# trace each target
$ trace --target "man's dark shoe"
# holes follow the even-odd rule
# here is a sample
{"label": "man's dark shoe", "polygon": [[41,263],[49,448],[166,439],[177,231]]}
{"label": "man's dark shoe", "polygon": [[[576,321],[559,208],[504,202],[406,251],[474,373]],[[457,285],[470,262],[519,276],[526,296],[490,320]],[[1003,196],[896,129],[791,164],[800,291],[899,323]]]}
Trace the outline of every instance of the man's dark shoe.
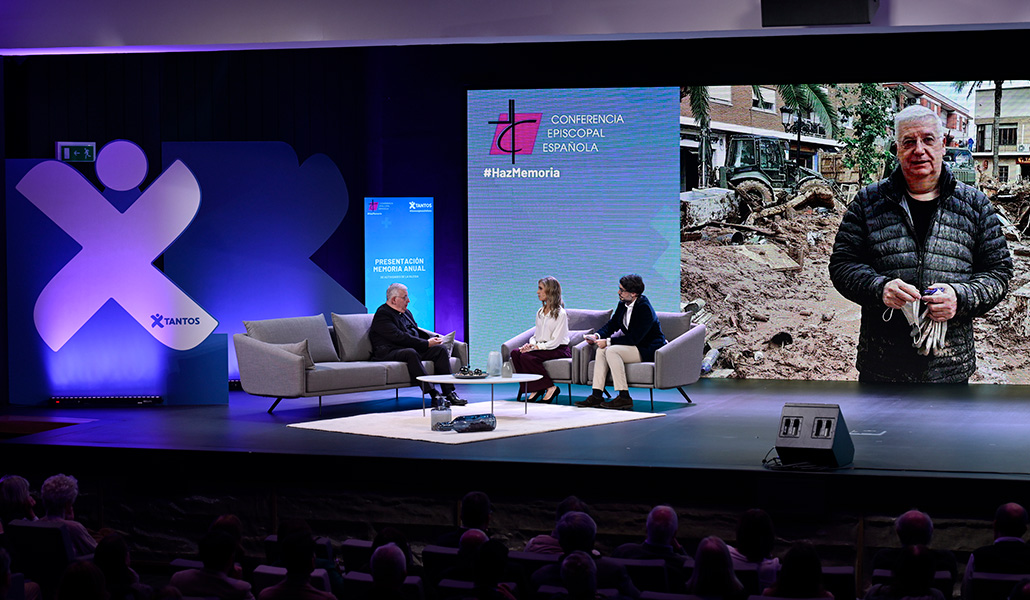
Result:
{"label": "man's dark shoe", "polygon": [[618,396],[610,401],[604,402],[598,408],[617,410],[633,410],[633,401],[627,392],[620,392]]}
{"label": "man's dark shoe", "polygon": [[447,393],[446,398],[452,406],[463,406],[467,405],[467,401],[459,397],[456,392],[453,390]]}
{"label": "man's dark shoe", "polygon": [[604,402],[603,396],[598,390],[594,390],[592,394],[584,399],[585,400],[574,402],[577,407],[600,407]]}

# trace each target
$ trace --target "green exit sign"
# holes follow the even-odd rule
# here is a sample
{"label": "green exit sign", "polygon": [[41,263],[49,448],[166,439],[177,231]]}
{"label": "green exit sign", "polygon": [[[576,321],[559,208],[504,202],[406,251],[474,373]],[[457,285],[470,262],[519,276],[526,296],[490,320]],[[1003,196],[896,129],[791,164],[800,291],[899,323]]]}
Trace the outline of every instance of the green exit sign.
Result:
{"label": "green exit sign", "polygon": [[56,147],[57,159],[64,162],[95,162],[95,142],[57,142]]}

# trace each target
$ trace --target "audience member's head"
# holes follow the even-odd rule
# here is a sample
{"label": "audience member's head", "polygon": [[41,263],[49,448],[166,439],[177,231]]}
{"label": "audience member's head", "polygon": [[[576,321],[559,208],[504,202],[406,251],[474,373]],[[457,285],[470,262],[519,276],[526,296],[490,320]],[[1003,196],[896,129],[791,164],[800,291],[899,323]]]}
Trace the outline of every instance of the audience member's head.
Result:
{"label": "audience member's head", "polygon": [[576,511],[590,514],[589,506],[583,501],[574,495],[570,495],[564,499],[557,505],[555,522],[559,521],[563,515],[569,512]]}
{"label": "audience member's head", "polygon": [[16,519],[26,519],[33,520],[35,516],[33,510],[35,502],[31,495],[28,481],[17,475],[7,475],[0,479],[0,521],[6,523]]}
{"label": "audience member's head", "polygon": [[1026,533],[1027,529],[1028,518],[1027,511],[1020,505],[1016,503],[1008,503],[1000,506],[995,513],[994,528],[996,538],[1005,537],[1016,537],[1020,538]]}
{"label": "audience member's head", "polygon": [[923,512],[916,510],[909,510],[898,517],[895,521],[895,529],[900,542],[903,546],[924,545],[929,545],[933,532],[933,522],[929,515]]}
{"label": "audience member's head", "polygon": [[660,505],[653,508],[648,515],[646,523],[647,537],[647,542],[653,544],[663,546],[672,546],[678,531],[678,517],[676,512],[672,507],[665,505]]}
{"label": "audience member's head", "polygon": [[65,570],[60,580],[56,594],[56,600],[108,600],[108,594],[103,573],[92,561],[78,561],[69,565]]}
{"label": "audience member's head", "polygon": [[814,545],[805,541],[800,541],[793,544],[784,556],[781,562],[781,567],[775,587],[775,596],[787,598],[814,598],[819,597],[823,594],[821,562],[817,551]]}
{"label": "audience member's head", "polygon": [[123,536],[117,533],[110,533],[98,542],[94,552],[93,563],[102,571],[109,588],[118,585],[125,585],[133,583],[135,579],[129,565],[129,548]]}
{"label": "audience member's head", "polygon": [[489,540],[488,536],[481,530],[477,529],[467,529],[461,536],[459,540],[458,553],[460,558],[472,562],[478,553],[483,544]]}
{"label": "audience member's head", "polygon": [[393,527],[385,527],[379,531],[373,540],[372,547],[373,552],[379,548],[388,544],[393,544],[399,548],[406,558],[406,567],[409,571],[414,563],[411,549],[406,537],[400,530]]}
{"label": "audience member's head", "polygon": [[237,544],[231,535],[223,531],[215,529],[207,532],[199,543],[199,557],[203,564],[205,569],[228,573],[233,566],[236,554]]}
{"label": "audience member's head", "polygon": [[312,531],[305,521],[296,519],[282,521],[277,531],[277,537],[282,565],[287,569],[288,576],[292,579],[307,579],[315,567],[315,549]]}
{"label": "audience member's head", "polygon": [[699,543],[696,554],[694,571],[686,584],[686,592],[693,595],[706,596],[732,597],[741,594],[744,588],[735,575],[731,556],[728,547],[722,539],[716,536],[710,536],[705,538]]}
{"label": "audience member's head", "polygon": [[41,489],[41,495],[47,516],[70,519],[74,516],[73,506],[78,494],[78,486],[77,481],[74,477],[62,474],[58,474],[46,479]]}
{"label": "audience member's head", "polygon": [[568,554],[574,551],[592,552],[596,535],[596,525],[593,519],[585,513],[577,511],[570,511],[562,516],[555,528],[556,537],[564,553]]}
{"label": "audience member's head", "polygon": [[461,501],[460,517],[462,525],[467,528],[474,528],[484,530],[488,529],[490,515],[492,508],[489,498],[485,493],[477,491],[473,491],[466,494]]}
{"label": "audience member's head", "polygon": [[407,561],[403,550],[394,543],[388,543],[374,550],[370,562],[370,569],[374,585],[385,590],[399,590],[404,582],[407,572]]}
{"label": "audience member's head", "polygon": [[907,545],[902,549],[901,554],[893,567],[891,583],[893,594],[899,597],[922,597],[930,595],[935,570],[934,561],[931,553],[925,545]]}
{"label": "audience member's head", "polygon": [[589,600],[595,598],[596,590],[597,568],[595,562],[590,555],[582,551],[574,551],[566,556],[560,565],[560,574],[562,582],[568,592],[570,600]]}
{"label": "audience member's head", "polygon": [[243,529],[242,522],[239,517],[233,514],[223,514],[216,518],[212,523],[208,530],[220,530],[225,532],[231,536],[238,543],[242,543],[243,533]]}
{"label": "audience member's head", "polygon": [[736,534],[736,548],[749,562],[758,563],[771,557],[775,542],[775,536],[772,519],[768,513],[761,509],[750,509],[743,513],[739,519]]}
{"label": "audience member's head", "polygon": [[499,540],[486,540],[479,548],[475,558],[474,568],[475,574],[475,583],[478,588],[489,589],[497,586],[501,581],[507,565],[509,552],[507,546]]}

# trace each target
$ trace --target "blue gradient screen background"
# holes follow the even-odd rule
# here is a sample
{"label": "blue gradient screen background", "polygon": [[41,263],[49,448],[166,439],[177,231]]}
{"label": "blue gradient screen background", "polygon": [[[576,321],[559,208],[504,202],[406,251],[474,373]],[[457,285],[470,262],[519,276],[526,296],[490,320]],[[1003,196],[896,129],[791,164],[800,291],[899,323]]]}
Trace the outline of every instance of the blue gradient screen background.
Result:
{"label": "blue gradient screen background", "polygon": [[[626,273],[637,272],[644,278],[646,294],[657,311],[680,310],[679,173],[679,88],[606,88],[602,89],[476,90],[468,91],[468,278],[470,359],[473,366],[485,367],[489,350],[499,350],[502,343],[534,325],[535,313],[540,306],[535,293],[538,279],[550,275],[561,281],[566,308],[607,309],[616,307],[619,278]],[[513,155],[491,150],[513,99],[516,120],[538,119],[535,140],[531,139],[532,125],[516,124],[515,146],[523,152]],[[500,140],[502,149],[511,149],[510,130]]]}

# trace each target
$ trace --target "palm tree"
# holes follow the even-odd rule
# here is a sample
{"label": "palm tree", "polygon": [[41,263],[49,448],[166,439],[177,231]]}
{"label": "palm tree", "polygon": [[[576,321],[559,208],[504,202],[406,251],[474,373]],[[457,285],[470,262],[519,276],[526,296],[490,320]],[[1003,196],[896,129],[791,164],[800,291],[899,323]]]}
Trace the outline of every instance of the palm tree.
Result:
{"label": "palm tree", "polygon": [[709,183],[708,179],[710,154],[710,110],[708,86],[689,86],[680,88],[680,99],[688,98],[688,102],[700,130],[699,153],[701,185],[705,188]]}
{"label": "palm tree", "polygon": [[[994,110],[992,128],[992,176],[996,181],[999,176],[999,129],[1001,113],[1002,96],[1003,92],[1002,87],[1004,80],[996,80],[990,83],[994,83]],[[987,82],[985,81],[956,81],[954,84],[954,89],[959,92],[968,86],[969,90],[967,94],[967,99],[977,89]]]}
{"label": "palm tree", "polygon": [[[782,84],[776,86],[777,91],[783,102],[784,108],[788,109],[798,115],[797,127],[798,131],[798,148],[797,159],[800,166],[801,114],[811,112],[827,127],[829,138],[835,138],[840,130],[839,116],[823,84]],[[753,88],[755,94],[761,97],[761,90],[756,84]]]}

